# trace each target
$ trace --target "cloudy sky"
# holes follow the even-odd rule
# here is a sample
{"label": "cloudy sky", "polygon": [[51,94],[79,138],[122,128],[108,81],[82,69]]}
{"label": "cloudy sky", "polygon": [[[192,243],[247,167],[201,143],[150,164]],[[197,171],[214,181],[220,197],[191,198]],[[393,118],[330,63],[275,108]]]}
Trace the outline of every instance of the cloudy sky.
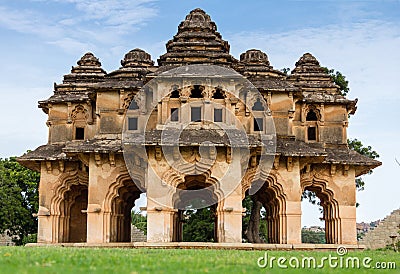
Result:
{"label": "cloudy sky", "polygon": [[[46,115],[37,107],[37,101],[50,97],[54,82],[60,83],[62,78],[85,52],[90,51],[100,58],[104,69],[109,72],[118,68],[125,53],[134,48],[142,48],[151,54],[154,61],[165,52],[165,43],[176,33],[178,25],[190,10],[200,6],[210,14],[224,38],[230,42],[232,54],[237,57],[247,49],[258,48],[267,53],[274,68],[293,68],[295,63],[303,53],[310,52],[325,66],[341,71],[350,81],[349,99],[359,98],[358,111],[350,120],[349,137],[361,139],[364,144],[372,146],[380,155],[383,166],[376,169],[372,175],[366,177],[366,189],[358,194],[358,200],[361,205],[358,210],[357,221],[370,221],[382,218],[400,206],[400,168],[395,161],[395,156],[400,160],[399,129],[400,109],[400,88],[398,82],[400,70],[400,0],[364,1],[300,1],[290,1],[174,0],[163,1],[143,0],[26,0],[12,1],[0,0],[0,115],[0,158],[20,155],[29,149],[33,149],[47,141]],[[304,225],[316,223],[316,208],[304,205],[305,216]]]}

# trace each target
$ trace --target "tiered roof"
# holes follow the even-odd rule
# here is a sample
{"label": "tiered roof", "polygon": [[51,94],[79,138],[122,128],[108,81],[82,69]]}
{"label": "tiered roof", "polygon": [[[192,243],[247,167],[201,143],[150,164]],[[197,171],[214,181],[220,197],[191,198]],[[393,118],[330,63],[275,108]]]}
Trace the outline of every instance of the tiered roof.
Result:
{"label": "tiered roof", "polygon": [[301,87],[304,91],[313,91],[311,92],[320,91],[329,92],[333,94],[339,94],[338,87],[333,81],[330,76],[326,71],[325,68],[321,67],[319,62],[311,53],[306,53],[296,62],[295,67],[292,71],[289,80],[293,81],[295,86]]}
{"label": "tiered roof", "polygon": [[211,20],[210,16],[201,9],[196,9],[191,11],[181,23],[178,28],[177,34],[166,44],[167,53],[161,56],[158,60],[159,66],[175,67],[173,66],[192,64],[212,64],[226,66],[230,66],[237,61],[234,57],[229,54],[230,47],[227,41],[223,40],[221,34],[217,30],[216,24]]}

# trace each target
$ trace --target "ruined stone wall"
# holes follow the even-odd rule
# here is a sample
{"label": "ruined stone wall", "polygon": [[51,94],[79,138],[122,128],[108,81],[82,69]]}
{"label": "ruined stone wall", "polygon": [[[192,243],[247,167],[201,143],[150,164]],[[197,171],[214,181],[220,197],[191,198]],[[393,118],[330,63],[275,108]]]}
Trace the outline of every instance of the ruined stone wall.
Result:
{"label": "ruined stone wall", "polygon": [[381,222],[379,224],[375,229],[369,231],[359,242],[361,244],[366,245],[367,248],[372,249],[384,248],[384,247],[392,243],[390,236],[395,235],[399,236],[398,231],[400,230],[399,225],[400,227],[400,209],[395,210],[389,215]]}

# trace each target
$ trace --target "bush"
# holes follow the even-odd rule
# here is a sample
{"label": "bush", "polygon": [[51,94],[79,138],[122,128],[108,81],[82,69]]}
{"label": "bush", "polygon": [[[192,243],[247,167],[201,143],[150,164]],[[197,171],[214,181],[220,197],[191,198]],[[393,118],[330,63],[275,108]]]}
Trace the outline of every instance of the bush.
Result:
{"label": "bush", "polygon": [[36,233],[34,234],[30,234],[26,236],[23,237],[22,241],[22,245],[25,245],[29,243],[37,243],[37,235]]}

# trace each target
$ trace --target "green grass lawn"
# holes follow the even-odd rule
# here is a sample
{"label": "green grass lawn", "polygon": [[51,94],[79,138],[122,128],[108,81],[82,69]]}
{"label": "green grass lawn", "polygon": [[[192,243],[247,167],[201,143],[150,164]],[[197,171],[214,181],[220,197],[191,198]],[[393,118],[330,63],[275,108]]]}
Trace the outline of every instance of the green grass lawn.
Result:
{"label": "green grass lawn", "polygon": [[334,252],[280,251],[267,251],[268,261],[273,257],[285,257],[288,269],[279,269],[275,258],[273,267],[260,268],[257,264],[258,258],[265,255],[264,251],[219,250],[185,249],[118,249],[43,247],[0,247],[0,273],[111,273],[305,273],[309,272],[316,273],[400,273],[400,254],[392,251],[378,251],[350,252],[342,258],[351,257],[363,258],[369,257],[373,260],[369,264],[374,267],[376,262],[395,262],[397,269],[383,270],[360,268],[361,269],[329,268],[327,261],[324,269],[294,269],[290,267],[288,261],[292,257],[296,257],[297,259],[291,259],[294,265],[298,259],[301,263],[302,257],[315,257],[318,264],[323,256],[339,256]]}

